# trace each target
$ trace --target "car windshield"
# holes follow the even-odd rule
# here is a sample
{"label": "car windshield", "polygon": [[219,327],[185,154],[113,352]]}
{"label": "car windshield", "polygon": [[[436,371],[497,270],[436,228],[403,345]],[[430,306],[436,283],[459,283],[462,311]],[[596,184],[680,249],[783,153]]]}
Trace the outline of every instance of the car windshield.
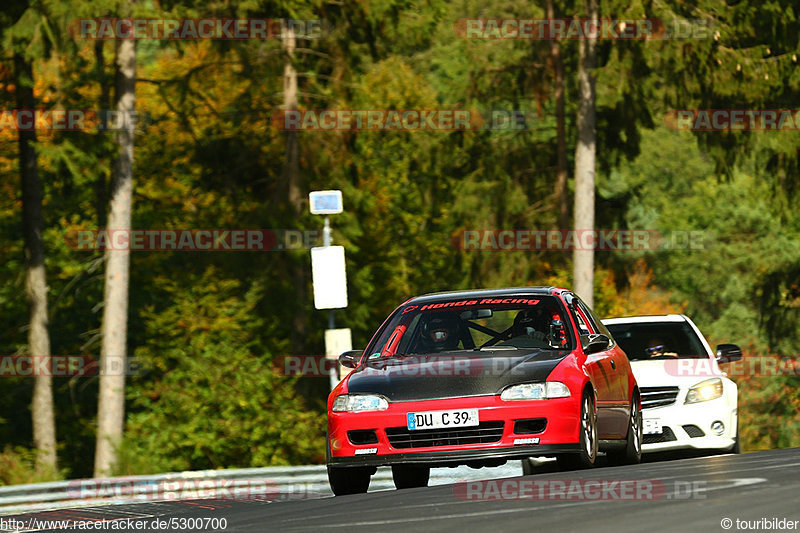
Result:
{"label": "car windshield", "polygon": [[489,352],[522,349],[551,350],[572,350],[573,338],[564,322],[565,313],[560,300],[555,297],[546,295],[525,295],[516,297],[486,297],[466,299],[442,299],[414,305],[407,305],[398,310],[369,349],[370,358],[431,354],[460,351]]}
{"label": "car windshield", "polygon": [[695,332],[687,322],[660,322],[654,323],[605,324],[606,326],[630,360],[637,360],[675,358],[708,358],[705,348]]}

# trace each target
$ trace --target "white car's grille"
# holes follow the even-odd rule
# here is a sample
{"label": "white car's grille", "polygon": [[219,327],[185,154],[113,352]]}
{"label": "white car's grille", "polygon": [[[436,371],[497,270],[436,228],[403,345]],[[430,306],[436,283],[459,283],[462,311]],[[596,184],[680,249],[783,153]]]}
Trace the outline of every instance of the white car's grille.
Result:
{"label": "white car's grille", "polygon": [[643,435],[642,444],[653,444],[676,441],[677,439],[674,433],[670,427],[664,426],[662,429],[662,433],[656,434],[647,434]]}
{"label": "white car's grille", "polygon": [[642,409],[646,409],[651,408],[669,405],[675,403],[679,391],[679,387],[642,387],[640,392],[642,403]]}

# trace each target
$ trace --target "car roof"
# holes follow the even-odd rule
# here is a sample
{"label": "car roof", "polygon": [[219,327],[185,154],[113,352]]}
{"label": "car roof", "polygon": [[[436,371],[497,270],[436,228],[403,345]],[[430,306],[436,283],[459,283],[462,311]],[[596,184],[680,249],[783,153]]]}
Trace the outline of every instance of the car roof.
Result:
{"label": "car roof", "polygon": [[668,315],[657,315],[637,316],[603,319],[602,322],[607,325],[622,324],[642,323],[687,322],[687,316],[680,314],[670,314]]}
{"label": "car roof", "polygon": [[483,289],[439,292],[422,295],[410,299],[405,303],[425,303],[431,301],[440,301],[444,298],[450,299],[471,298],[508,297],[515,296],[538,295],[550,295],[570,292],[565,289],[554,287],[544,287],[537,286],[533,287],[521,287],[494,289]]}

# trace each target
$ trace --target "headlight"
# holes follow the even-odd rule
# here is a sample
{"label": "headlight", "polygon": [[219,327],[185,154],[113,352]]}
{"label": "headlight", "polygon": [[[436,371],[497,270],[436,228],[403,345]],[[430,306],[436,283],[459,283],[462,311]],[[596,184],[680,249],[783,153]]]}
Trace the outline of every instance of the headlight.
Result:
{"label": "headlight", "polygon": [[712,378],[698,383],[689,389],[685,402],[686,404],[702,402],[712,400],[721,397],[723,392],[723,387],[721,379],[717,378]]}
{"label": "headlight", "polygon": [[333,412],[358,412],[386,410],[388,407],[388,400],[382,396],[374,395],[340,395],[335,400],[332,409]]}
{"label": "headlight", "polygon": [[505,389],[501,394],[501,399],[506,401],[513,400],[530,400],[541,399],[564,398],[570,396],[570,390],[562,383],[553,381],[544,383],[528,383],[511,386]]}

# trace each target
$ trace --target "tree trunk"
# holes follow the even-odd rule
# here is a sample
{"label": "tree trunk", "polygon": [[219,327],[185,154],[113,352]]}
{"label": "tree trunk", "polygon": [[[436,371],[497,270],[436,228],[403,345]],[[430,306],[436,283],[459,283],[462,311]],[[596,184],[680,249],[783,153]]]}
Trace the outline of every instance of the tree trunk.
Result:
{"label": "tree trunk", "polygon": [[[558,40],[552,39],[550,52],[554,70],[554,92],[556,109],[557,159],[556,196],[559,211],[558,216],[559,229],[566,229],[569,225],[569,219],[567,189],[567,180],[568,176],[566,152],[565,115],[564,86],[563,59],[561,55],[561,47]],[[553,5],[553,0],[547,0],[546,11],[548,20],[552,20],[556,18]]]}
{"label": "tree trunk", "polygon": [[[297,72],[293,62],[296,45],[296,35],[293,27],[287,24],[282,29],[282,44],[285,54],[285,61],[283,81],[284,97],[284,111],[298,110],[298,81]],[[288,202],[298,212],[302,210],[302,196],[299,183],[299,152],[298,131],[286,131],[286,151],[283,169],[283,178],[288,190]]]}
{"label": "tree trunk", "polygon": [[[307,269],[305,261],[291,254],[288,258],[291,266],[295,305],[295,309],[290,337],[292,347],[295,353],[305,353],[307,322],[305,310],[306,298]],[[283,182],[286,188],[288,204],[292,210],[292,216],[297,221],[302,214],[303,206],[303,198],[300,187],[299,148],[298,131],[286,131],[286,148],[285,157],[282,173]],[[296,46],[296,35],[293,27],[287,24],[282,29],[282,44],[285,55],[285,60],[283,82],[284,98],[283,111],[298,110],[298,80],[297,73],[294,63],[294,53]]]}
{"label": "tree trunk", "polygon": [[[98,421],[95,463],[95,477],[111,475],[116,464],[118,448],[121,441],[124,427],[126,348],[129,293],[129,249],[116,250],[109,247],[105,253],[106,266],[101,357],[101,371],[98,410]],[[113,171],[108,222],[108,230],[129,231],[131,227],[132,195],[133,191],[133,158],[136,61],[135,40],[121,40],[116,42],[116,109],[122,117],[126,117],[126,123],[117,134],[118,152]]]}
{"label": "tree trunk", "polygon": [[[23,230],[26,266],[26,278],[25,283],[30,312],[28,336],[29,353],[35,358],[50,358],[51,352],[48,325],[48,305],[43,236],[42,191],[38,173],[37,155],[35,151],[36,135],[35,130],[19,131],[19,152],[21,176],[23,211]],[[57,469],[56,438],[52,386],[52,376],[38,374],[35,378],[32,405],[32,419],[34,444],[37,450],[36,461],[37,467],[55,473]],[[19,54],[15,54],[14,59],[17,94],[17,105],[19,109],[37,109],[33,89],[33,71],[31,63]]]}
{"label": "tree trunk", "polygon": [[[578,235],[594,229],[595,213],[595,169],[596,149],[595,126],[595,84],[593,72],[596,62],[596,39],[584,39],[579,42],[579,62],[578,66],[579,104],[577,119],[578,136],[575,155],[575,186],[574,225]],[[574,290],[589,306],[593,306],[594,263],[594,248],[582,249],[579,243],[573,254]],[[597,0],[586,0],[587,16],[591,19],[598,20],[598,7]],[[578,237],[577,242],[581,243],[585,239]]]}

